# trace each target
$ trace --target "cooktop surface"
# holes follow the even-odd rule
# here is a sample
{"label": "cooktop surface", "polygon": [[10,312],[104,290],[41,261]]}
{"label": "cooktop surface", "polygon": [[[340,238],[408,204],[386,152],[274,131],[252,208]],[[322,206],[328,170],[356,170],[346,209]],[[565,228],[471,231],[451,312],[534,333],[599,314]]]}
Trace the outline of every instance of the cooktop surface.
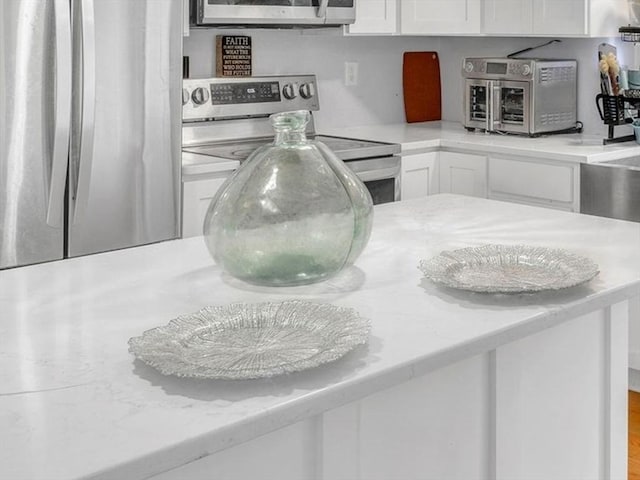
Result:
{"label": "cooktop surface", "polygon": [[[309,138],[323,143],[343,160],[350,160],[391,155],[400,151],[400,145],[371,141],[320,135],[316,135]],[[261,146],[272,142],[272,138],[255,138],[253,139],[242,139],[199,145],[183,147],[183,151],[233,160],[243,161],[256,149]]]}

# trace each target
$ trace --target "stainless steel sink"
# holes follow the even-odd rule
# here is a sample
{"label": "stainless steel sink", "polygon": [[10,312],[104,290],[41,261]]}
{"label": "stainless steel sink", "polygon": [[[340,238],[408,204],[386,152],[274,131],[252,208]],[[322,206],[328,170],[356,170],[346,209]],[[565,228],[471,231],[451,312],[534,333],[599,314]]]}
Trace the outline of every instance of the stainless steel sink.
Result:
{"label": "stainless steel sink", "polygon": [[640,157],[634,157],[630,158],[605,162],[600,163],[606,165],[616,165],[629,167],[633,169],[640,169]]}
{"label": "stainless steel sink", "polygon": [[581,164],[580,171],[580,211],[583,213],[619,219],[640,222],[640,156],[626,159],[590,164]]}

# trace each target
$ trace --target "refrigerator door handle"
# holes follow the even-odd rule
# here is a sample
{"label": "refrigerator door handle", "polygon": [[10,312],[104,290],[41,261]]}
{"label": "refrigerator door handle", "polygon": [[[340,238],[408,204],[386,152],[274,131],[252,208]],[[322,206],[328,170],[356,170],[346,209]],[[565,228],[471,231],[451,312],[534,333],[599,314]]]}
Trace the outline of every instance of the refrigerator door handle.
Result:
{"label": "refrigerator door handle", "polygon": [[62,227],[64,195],[68,163],[71,114],[71,83],[72,61],[71,26],[70,5],[68,0],[55,0],[54,6],[55,28],[55,36],[56,40],[55,49],[56,73],[55,98],[56,102],[53,145],[46,221],[49,226],[56,227]]}
{"label": "refrigerator door handle", "polygon": [[82,53],[82,119],[80,135],[80,147],[73,217],[73,224],[80,222],[87,205],[93,155],[95,120],[96,83],[96,65],[95,18],[93,0],[81,0],[81,9]]}

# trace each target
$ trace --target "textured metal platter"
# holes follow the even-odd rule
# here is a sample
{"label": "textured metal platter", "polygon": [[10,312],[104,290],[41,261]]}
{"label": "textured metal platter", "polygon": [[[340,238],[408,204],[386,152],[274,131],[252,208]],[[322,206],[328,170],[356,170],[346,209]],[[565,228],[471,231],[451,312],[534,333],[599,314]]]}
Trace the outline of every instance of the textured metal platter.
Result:
{"label": "textured metal platter", "polygon": [[338,359],[357,346],[367,342],[370,328],[369,322],[352,309],[326,304],[297,301],[286,301],[278,303],[234,304],[223,306],[208,306],[197,312],[173,319],[165,326],[157,327],[129,340],[129,351],[142,361],[167,375],[215,379],[252,379],[268,377],[309,369]]}
{"label": "textured metal platter", "polygon": [[544,247],[520,245],[485,245],[480,247],[473,247],[450,251],[444,251],[437,256],[427,260],[421,260],[419,268],[427,278],[436,283],[457,289],[490,293],[519,293],[561,289],[579,285],[591,280],[599,273],[597,265],[589,259],[561,249],[553,249]]}

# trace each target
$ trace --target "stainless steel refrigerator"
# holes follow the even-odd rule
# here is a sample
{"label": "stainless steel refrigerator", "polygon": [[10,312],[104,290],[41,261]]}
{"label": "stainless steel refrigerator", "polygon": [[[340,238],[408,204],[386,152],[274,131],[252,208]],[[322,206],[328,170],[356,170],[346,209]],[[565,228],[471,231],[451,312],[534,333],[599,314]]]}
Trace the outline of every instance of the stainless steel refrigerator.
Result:
{"label": "stainless steel refrigerator", "polygon": [[182,41],[182,0],[0,0],[0,269],[134,246],[179,237],[180,187]]}

